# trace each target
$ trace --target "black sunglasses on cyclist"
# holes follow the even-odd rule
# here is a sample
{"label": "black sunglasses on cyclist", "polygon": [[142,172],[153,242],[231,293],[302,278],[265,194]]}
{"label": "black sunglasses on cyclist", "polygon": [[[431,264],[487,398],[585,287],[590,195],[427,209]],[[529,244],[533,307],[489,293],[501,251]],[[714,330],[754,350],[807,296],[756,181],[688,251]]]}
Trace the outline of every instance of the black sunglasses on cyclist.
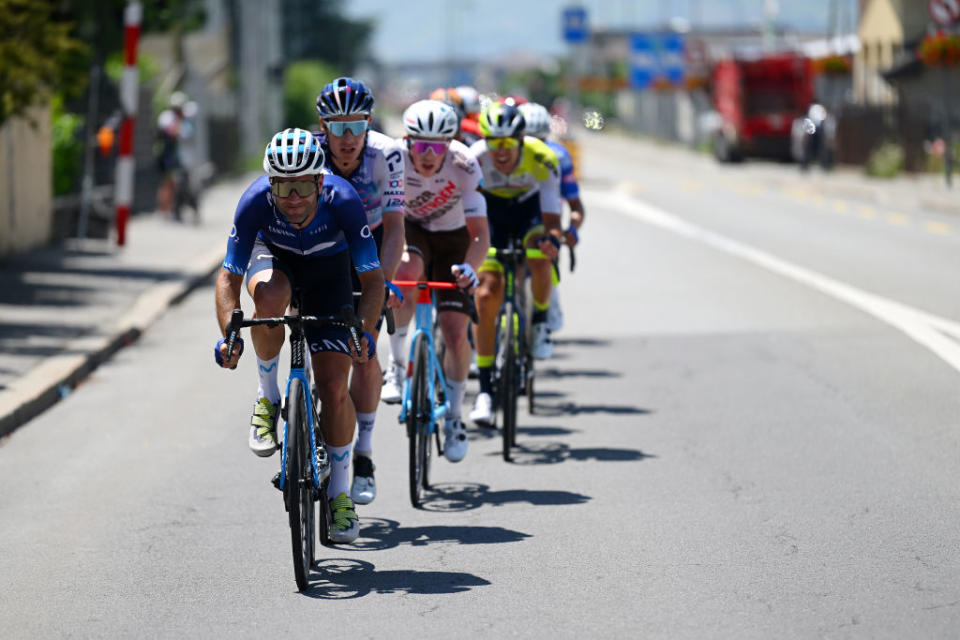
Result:
{"label": "black sunglasses on cyclist", "polygon": [[300,198],[306,198],[314,195],[317,191],[317,184],[313,178],[308,180],[304,180],[276,182],[271,182],[271,191],[275,197],[282,198],[288,198],[295,192]]}

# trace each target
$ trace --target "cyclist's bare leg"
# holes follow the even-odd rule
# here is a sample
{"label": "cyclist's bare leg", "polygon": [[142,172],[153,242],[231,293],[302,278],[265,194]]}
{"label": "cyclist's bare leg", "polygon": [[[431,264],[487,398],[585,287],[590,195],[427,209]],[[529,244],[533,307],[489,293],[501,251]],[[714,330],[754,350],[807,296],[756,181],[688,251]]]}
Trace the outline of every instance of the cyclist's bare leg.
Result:
{"label": "cyclist's bare leg", "polygon": [[352,444],[355,426],[355,412],[353,403],[348,392],[348,379],[352,360],[349,356],[336,352],[321,352],[312,355],[311,359],[317,391],[321,404],[321,424],[325,442],[333,446],[344,446]]}
{"label": "cyclist's bare leg", "polygon": [[[283,272],[275,269],[266,269],[251,276],[248,283],[248,291],[255,304],[254,318],[280,317],[285,314],[292,295],[289,281]],[[271,327],[261,326],[251,328],[251,336],[257,356],[263,360],[271,360],[279,354],[284,342],[284,326]]]}
{"label": "cyclist's bare leg", "polygon": [[[531,289],[533,296],[533,301],[537,307],[545,309],[549,306],[552,284],[552,263],[547,258],[535,258],[527,257],[526,264],[531,280]],[[527,248],[536,248],[536,242],[532,239],[527,243]]]}
{"label": "cyclist's bare leg", "polygon": [[495,325],[498,312],[503,301],[503,276],[498,272],[484,271],[479,274],[479,285],[477,289],[475,301],[479,320],[476,345],[478,357],[493,356],[495,347]]}
{"label": "cyclist's bare leg", "polygon": [[471,350],[467,336],[468,316],[462,313],[454,311],[445,311],[439,314],[439,322],[446,347],[446,351],[443,366],[446,379],[460,383],[466,379],[469,369]]}
{"label": "cyclist's bare leg", "polygon": [[348,390],[348,381],[352,360],[349,356],[336,352],[321,352],[312,355],[311,359],[317,390],[321,405],[321,415],[320,422],[327,450],[331,457],[331,473],[328,491],[330,497],[335,498],[342,494],[350,495],[350,469],[356,418],[355,409]]}
{"label": "cyclist's bare leg", "polygon": [[[420,280],[424,273],[424,265],[422,257],[414,252],[405,252],[396,274],[395,280]],[[404,298],[400,308],[395,312],[396,328],[406,327],[410,323],[415,311],[418,289],[404,286],[401,290]]]}

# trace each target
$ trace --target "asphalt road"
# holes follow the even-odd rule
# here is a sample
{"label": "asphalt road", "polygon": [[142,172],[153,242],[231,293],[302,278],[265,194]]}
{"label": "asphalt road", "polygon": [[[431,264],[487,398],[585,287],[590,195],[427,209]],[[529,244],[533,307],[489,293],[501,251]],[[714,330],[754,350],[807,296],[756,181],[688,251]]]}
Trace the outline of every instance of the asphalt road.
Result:
{"label": "asphalt road", "polygon": [[364,526],[358,544],[322,551],[309,592],[296,593],[281,495],[268,484],[279,458],[257,459],[246,449],[247,421],[257,382],[250,357],[234,373],[217,370],[209,354],[215,337],[212,287],[199,289],[63,401],[0,444],[0,577],[0,628],[4,637],[249,637],[333,634],[375,638],[489,637],[840,638],[955,637],[960,624],[960,376],[955,326],[960,320],[960,240],[955,219],[918,210],[864,212],[871,204],[807,193],[790,166],[717,167],[704,158],[636,144],[588,138],[584,144],[586,225],[576,273],[562,282],[565,320],[554,358],[539,367],[537,415],[521,414],[517,460],[503,463],[498,439],[476,430],[463,463],[436,463],[437,490],[423,510],[412,510],[406,496],[406,440],[393,408],[383,406],[374,441],[380,497],[359,511]]}

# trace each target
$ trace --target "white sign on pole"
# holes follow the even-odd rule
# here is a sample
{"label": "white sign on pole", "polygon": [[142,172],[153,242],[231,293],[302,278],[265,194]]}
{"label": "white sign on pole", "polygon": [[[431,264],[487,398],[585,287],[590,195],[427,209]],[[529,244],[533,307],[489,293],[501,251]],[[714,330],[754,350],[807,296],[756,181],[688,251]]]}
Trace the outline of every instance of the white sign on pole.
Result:
{"label": "white sign on pole", "polygon": [[942,26],[949,26],[960,20],[960,0],[928,0],[928,10],[933,20],[938,24]]}

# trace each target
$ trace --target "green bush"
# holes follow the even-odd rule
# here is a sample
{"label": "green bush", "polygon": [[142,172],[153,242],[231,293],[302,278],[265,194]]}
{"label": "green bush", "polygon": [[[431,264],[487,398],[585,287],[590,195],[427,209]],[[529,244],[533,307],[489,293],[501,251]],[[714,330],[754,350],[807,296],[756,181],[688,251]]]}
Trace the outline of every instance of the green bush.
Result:
{"label": "green bush", "polygon": [[325,84],[329,83],[340,75],[334,67],[321,62],[310,60],[303,60],[287,65],[284,76],[284,120],[281,128],[298,127],[309,129],[317,129],[319,125],[316,110],[316,97]]}
{"label": "green bush", "polygon": [[84,146],[82,137],[83,117],[64,110],[62,97],[58,96],[52,102],[52,113],[53,177],[53,191],[55,196],[71,193],[78,187],[81,178]]}
{"label": "green bush", "polygon": [[866,166],[866,170],[867,174],[874,177],[887,178],[891,178],[897,175],[903,170],[904,164],[904,153],[903,149],[899,144],[888,142],[882,144],[873,151],[868,159]]}

